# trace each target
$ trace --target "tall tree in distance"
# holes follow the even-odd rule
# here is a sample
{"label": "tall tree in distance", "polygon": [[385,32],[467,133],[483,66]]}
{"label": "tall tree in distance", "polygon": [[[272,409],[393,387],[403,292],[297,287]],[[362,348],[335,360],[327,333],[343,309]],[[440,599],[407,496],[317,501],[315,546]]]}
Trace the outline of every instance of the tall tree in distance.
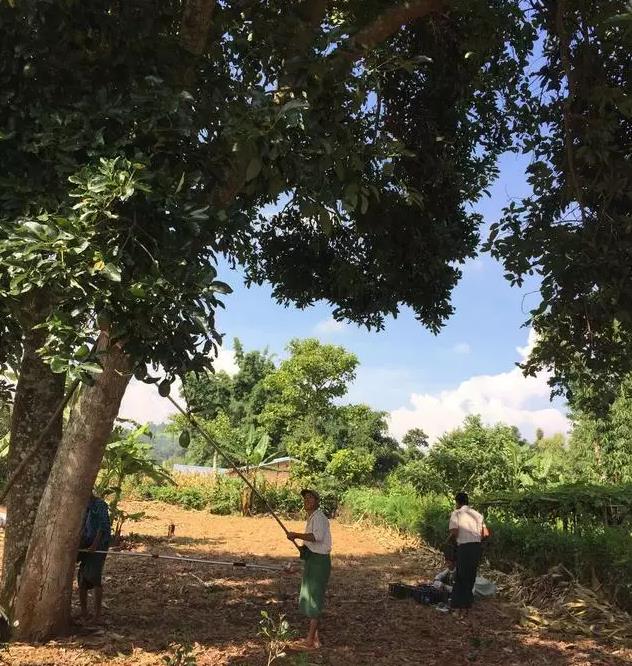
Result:
{"label": "tall tree in distance", "polygon": [[402,442],[404,449],[404,455],[407,462],[421,459],[425,454],[429,446],[428,437],[426,433],[420,428],[414,428],[407,431],[403,437]]}

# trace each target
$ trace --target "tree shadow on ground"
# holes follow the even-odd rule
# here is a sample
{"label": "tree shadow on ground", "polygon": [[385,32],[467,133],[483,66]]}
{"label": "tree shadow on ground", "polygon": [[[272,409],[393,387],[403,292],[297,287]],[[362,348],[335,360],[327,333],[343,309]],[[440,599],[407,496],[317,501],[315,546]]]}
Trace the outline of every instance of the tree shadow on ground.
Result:
{"label": "tree shadow on ground", "polygon": [[149,548],[158,547],[171,550],[175,548],[202,546],[208,547],[213,546],[221,546],[226,544],[226,539],[222,538],[178,536],[165,537],[138,533],[131,533],[125,537],[122,543],[123,547],[134,546],[132,547],[142,546]]}
{"label": "tree shadow on ground", "polygon": [[[325,647],[301,663],[335,666],[381,666],[403,664],[478,664],[577,666],[581,664],[619,666],[631,663],[632,651],[618,652],[606,643],[572,637],[560,638],[541,636],[516,626],[516,609],[499,600],[481,602],[473,611],[473,624],[461,624],[432,607],[421,606],[409,600],[401,601],[387,597],[388,582],[399,580],[418,580],[433,572],[414,569],[416,565],[406,555],[390,554],[335,557],[322,633]],[[297,592],[300,579],[266,572],[111,556],[108,560],[106,575],[107,627],[102,635],[76,636],[56,643],[68,654],[74,650],[88,650],[101,665],[111,659],[131,658],[141,650],[157,659],[138,663],[159,663],[172,644],[197,644],[197,664],[256,666],[266,663],[264,642],[257,636],[261,610],[266,610],[275,618],[285,613],[292,628],[302,635],[307,626],[297,607]],[[213,550],[212,559],[240,560],[243,554]],[[40,655],[40,661],[14,663],[69,663]],[[264,562],[279,566],[288,558],[267,557]],[[199,557],[201,552],[179,549],[179,554]],[[301,664],[296,655],[280,664]]]}

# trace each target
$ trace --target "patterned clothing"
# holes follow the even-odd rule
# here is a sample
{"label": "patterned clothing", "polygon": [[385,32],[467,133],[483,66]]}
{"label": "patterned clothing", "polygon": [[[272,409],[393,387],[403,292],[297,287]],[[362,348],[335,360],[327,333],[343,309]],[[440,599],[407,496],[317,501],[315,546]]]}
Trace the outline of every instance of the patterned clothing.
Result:
{"label": "patterned clothing", "polygon": [[[96,545],[96,550],[108,550],[112,536],[108,504],[100,498],[91,497],[85,515],[80,544],[81,549],[90,548],[99,532],[99,539]],[[98,553],[80,552],[77,559],[79,563],[78,578],[78,583],[80,587],[89,589],[102,586],[102,574],[106,558],[106,553]]]}
{"label": "patterned clothing", "polygon": [[105,550],[109,547],[112,536],[108,504],[103,500],[92,496],[87,507],[82,531],[81,540],[82,548],[86,548],[91,546],[98,532],[100,531],[100,537],[97,546],[97,550]]}
{"label": "patterned clothing", "polygon": [[456,574],[456,569],[451,569],[447,568],[435,576],[434,581],[440,584],[449,592],[451,592],[453,587]]}

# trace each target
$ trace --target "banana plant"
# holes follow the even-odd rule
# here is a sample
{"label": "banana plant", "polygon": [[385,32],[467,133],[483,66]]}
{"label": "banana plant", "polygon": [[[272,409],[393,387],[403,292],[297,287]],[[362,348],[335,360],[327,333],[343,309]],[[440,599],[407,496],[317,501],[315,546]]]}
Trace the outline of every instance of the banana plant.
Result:
{"label": "banana plant", "polygon": [[118,540],[124,522],[130,520],[138,520],[143,517],[143,513],[130,514],[119,507],[125,480],[132,476],[147,477],[157,484],[174,483],[173,479],[165,469],[151,457],[151,447],[147,440],[151,438],[152,434],[148,425],[142,425],[130,430],[118,426],[114,431],[112,440],[107,444],[100,471],[95,488],[95,493],[100,496],[109,499],[110,512],[114,530],[114,539]]}

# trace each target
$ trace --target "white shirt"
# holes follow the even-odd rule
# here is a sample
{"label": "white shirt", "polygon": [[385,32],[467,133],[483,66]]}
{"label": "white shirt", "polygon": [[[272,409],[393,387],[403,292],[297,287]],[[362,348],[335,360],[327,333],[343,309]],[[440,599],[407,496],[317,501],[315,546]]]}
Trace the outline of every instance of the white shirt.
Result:
{"label": "white shirt", "polygon": [[332,541],[329,520],[320,509],[316,509],[308,518],[305,529],[306,534],[313,534],[315,541],[305,541],[304,544],[311,552],[322,554],[329,554],[332,549]]}
{"label": "white shirt", "polygon": [[482,531],[484,523],[484,519],[482,515],[470,507],[466,505],[452,512],[449,523],[449,530],[458,529],[457,538],[457,544],[474,543],[482,541]]}

